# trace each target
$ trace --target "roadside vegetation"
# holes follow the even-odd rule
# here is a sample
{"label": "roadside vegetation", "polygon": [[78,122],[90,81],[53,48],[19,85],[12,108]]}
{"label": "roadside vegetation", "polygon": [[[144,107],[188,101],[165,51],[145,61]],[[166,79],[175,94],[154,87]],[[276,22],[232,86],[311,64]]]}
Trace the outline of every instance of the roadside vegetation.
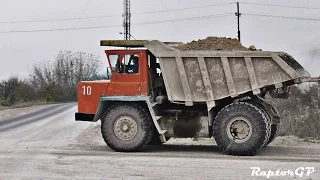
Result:
{"label": "roadside vegetation", "polygon": [[108,78],[107,72],[104,74],[99,74],[99,68],[102,66],[98,56],[81,52],[64,51],[59,53],[56,57],[54,61],[49,62],[49,61],[33,65],[33,67],[28,78],[22,79],[16,76],[14,76],[0,82],[0,106],[7,107],[17,107],[54,102],[69,102],[77,100],[77,83],[80,81],[104,79]]}
{"label": "roadside vegetation", "polygon": [[284,100],[280,99],[275,99],[275,102],[279,111],[281,115],[281,126],[280,130],[279,135],[293,135],[297,136],[301,138],[312,137],[320,139],[320,98],[319,100],[320,94],[320,88],[319,84],[314,83],[306,90],[301,90],[296,86],[292,87],[289,98]]}

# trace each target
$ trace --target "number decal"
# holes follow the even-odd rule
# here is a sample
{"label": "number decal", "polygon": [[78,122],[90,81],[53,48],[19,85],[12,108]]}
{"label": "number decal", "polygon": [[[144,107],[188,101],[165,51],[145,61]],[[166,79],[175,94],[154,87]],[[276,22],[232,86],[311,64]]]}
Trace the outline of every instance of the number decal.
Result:
{"label": "number decal", "polygon": [[87,95],[91,95],[92,90],[91,86],[88,86],[87,89]]}
{"label": "number decal", "polygon": [[90,86],[82,86],[83,91],[83,95],[87,95],[90,96],[92,92],[92,87]]}

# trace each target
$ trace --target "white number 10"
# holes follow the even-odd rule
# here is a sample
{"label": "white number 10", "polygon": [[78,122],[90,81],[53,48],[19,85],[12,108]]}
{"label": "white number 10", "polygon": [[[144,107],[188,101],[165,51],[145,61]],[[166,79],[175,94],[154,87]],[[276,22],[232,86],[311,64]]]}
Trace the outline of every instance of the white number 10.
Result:
{"label": "white number 10", "polygon": [[83,91],[83,95],[87,95],[90,96],[92,92],[92,90],[91,86],[82,86]]}

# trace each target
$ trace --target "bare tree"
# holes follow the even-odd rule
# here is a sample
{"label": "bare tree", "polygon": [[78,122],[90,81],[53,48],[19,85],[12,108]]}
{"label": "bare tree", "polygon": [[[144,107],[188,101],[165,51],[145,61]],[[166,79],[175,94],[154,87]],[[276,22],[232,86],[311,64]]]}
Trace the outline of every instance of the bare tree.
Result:
{"label": "bare tree", "polygon": [[67,101],[76,100],[76,96],[77,84],[79,81],[90,80],[94,80],[95,77],[97,77],[99,67],[102,66],[98,56],[81,52],[74,53],[70,51],[59,52],[54,62],[50,63],[45,63],[36,65],[33,67],[32,80],[32,84],[39,90],[46,100],[55,101]]}

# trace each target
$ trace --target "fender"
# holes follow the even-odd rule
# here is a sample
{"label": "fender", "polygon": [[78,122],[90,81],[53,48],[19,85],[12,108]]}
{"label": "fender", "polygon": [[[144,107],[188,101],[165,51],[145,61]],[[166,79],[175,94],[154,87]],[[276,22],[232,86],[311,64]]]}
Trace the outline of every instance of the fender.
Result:
{"label": "fender", "polygon": [[149,98],[149,96],[104,96],[106,97],[101,97],[100,100],[97,110],[92,121],[95,122],[96,122],[103,117],[104,113],[106,112],[109,107],[118,102],[146,102]]}

